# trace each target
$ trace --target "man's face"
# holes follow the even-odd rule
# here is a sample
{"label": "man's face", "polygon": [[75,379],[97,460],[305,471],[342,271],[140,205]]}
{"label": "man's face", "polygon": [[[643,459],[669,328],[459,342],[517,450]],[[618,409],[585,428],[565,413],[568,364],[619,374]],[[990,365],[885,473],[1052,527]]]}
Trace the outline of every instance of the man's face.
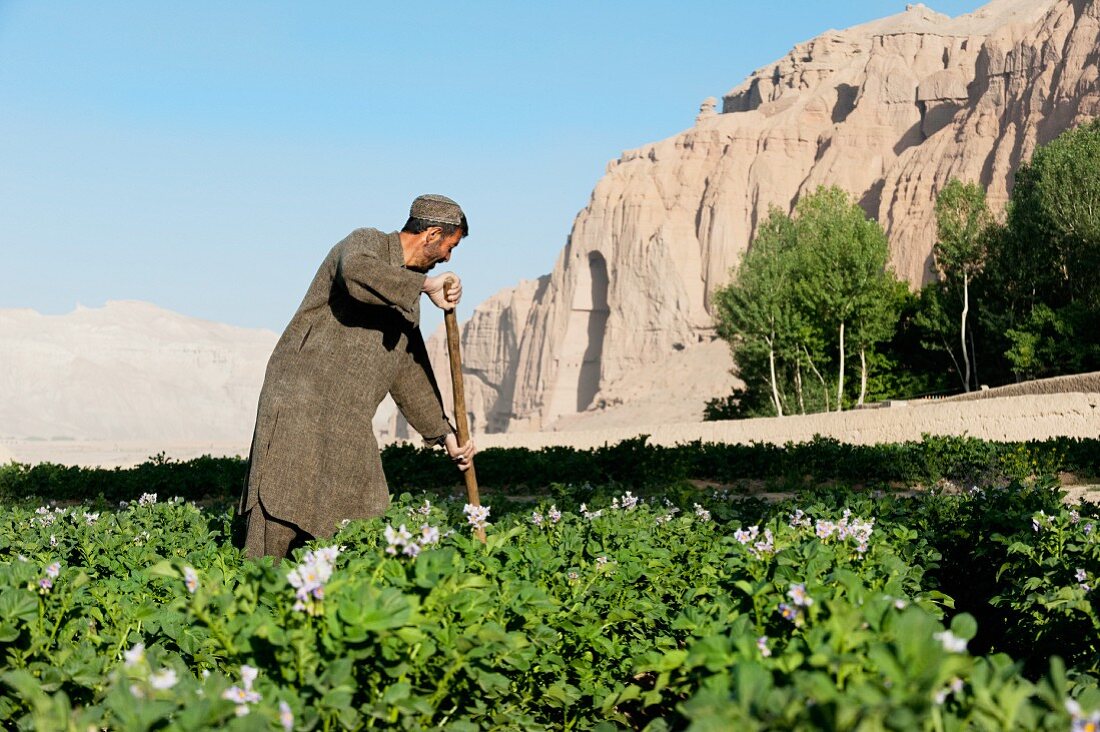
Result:
{"label": "man's face", "polygon": [[422,260],[420,264],[425,272],[431,270],[437,263],[449,261],[452,250],[460,243],[462,236],[461,230],[456,230],[451,236],[444,236],[441,228],[431,227],[426,232],[425,244],[422,250]]}

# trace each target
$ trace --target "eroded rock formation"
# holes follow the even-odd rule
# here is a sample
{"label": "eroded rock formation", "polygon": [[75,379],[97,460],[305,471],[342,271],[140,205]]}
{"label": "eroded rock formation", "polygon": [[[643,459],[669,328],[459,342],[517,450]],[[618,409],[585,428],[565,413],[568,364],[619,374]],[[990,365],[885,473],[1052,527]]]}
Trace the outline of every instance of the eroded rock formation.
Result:
{"label": "eroded rock formation", "polygon": [[[715,339],[709,299],[726,282],[770,205],[789,211],[800,196],[820,185],[841,185],[887,228],[895,270],[915,286],[930,278],[934,195],[952,176],[984,184],[995,207],[1004,207],[1016,168],[1039,144],[1100,111],[1100,4],[1081,0],[996,0],[974,13],[953,19],[916,4],[900,14],[843,31],[830,31],[795,47],[786,57],[757,71],[724,96],[719,114],[712,100],[704,101],[694,126],[679,135],[627,152],[608,166],[547,279],[497,295],[477,310],[463,331],[463,353],[472,384],[468,404],[476,431],[542,430],[615,405],[606,397],[631,380],[667,389],[667,379],[646,378],[647,370],[668,367],[670,356]],[[711,395],[729,392],[728,357],[708,359],[713,368],[689,377],[713,380]],[[432,342],[437,364],[445,370],[443,342],[437,335]]]}

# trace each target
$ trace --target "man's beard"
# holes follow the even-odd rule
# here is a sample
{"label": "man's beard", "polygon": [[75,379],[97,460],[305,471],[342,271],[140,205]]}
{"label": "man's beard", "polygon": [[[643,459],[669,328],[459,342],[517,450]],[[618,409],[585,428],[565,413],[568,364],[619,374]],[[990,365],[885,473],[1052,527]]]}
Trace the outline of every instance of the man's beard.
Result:
{"label": "man's beard", "polygon": [[426,245],[423,253],[427,263],[421,270],[424,272],[430,271],[437,263],[443,260],[444,256],[440,241]]}

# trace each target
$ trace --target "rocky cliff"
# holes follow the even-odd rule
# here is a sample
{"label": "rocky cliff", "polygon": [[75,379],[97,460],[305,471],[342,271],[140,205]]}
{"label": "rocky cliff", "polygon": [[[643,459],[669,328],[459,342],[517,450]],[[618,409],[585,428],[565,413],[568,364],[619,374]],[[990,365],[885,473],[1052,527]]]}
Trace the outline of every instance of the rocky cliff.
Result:
{"label": "rocky cliff", "polygon": [[[463,354],[473,385],[468,405],[476,430],[492,432],[542,429],[594,419],[640,396],[637,390],[686,387],[716,395],[729,391],[729,356],[719,350],[698,351],[714,339],[709,297],[725,283],[771,204],[789,211],[800,196],[822,184],[843,186],[888,230],[895,270],[917,287],[930,277],[934,195],[953,176],[982,183],[995,207],[1004,207],[1016,167],[1041,143],[1100,111],[1100,3],[1081,0],[995,0],[973,14],[951,18],[915,4],[900,14],[842,31],[830,31],[795,47],[786,57],[757,71],[718,101],[705,100],[693,127],[678,135],[628,152],[609,164],[548,277],[502,292],[477,309],[463,330]],[[698,350],[697,368],[686,368],[679,379],[655,372],[679,368]],[[431,342],[435,363],[445,369],[443,340],[437,334]]]}

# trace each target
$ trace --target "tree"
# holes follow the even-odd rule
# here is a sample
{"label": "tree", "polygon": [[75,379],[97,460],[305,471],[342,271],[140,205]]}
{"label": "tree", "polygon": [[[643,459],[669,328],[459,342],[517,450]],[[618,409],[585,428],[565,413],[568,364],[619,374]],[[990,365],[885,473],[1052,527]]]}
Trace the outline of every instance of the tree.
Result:
{"label": "tree", "polygon": [[1039,303],[1031,311],[1027,322],[1017,329],[1009,329],[1006,334],[1013,345],[1004,353],[1015,373],[1026,379],[1039,378],[1051,375],[1051,365],[1057,362],[1064,351],[1060,345],[1072,340],[1074,335],[1072,324],[1044,304]]}
{"label": "tree", "polygon": [[987,265],[979,283],[987,298],[984,308],[985,332],[994,338],[994,354],[1005,380],[1069,373],[1100,368],[1100,331],[1095,324],[1100,321],[1100,257],[1100,121],[1094,121],[1066,132],[1037,150],[1030,161],[1017,170],[1004,228],[990,240]]}
{"label": "tree", "polygon": [[[875,356],[876,346],[893,338],[905,288],[886,267],[888,250],[885,234],[840,188],[821,188],[799,201],[791,217],[773,207],[734,274],[731,284],[715,293],[714,302],[719,333],[731,343],[739,374],[746,384],[745,390],[708,404],[709,417],[749,416],[763,412],[777,415],[831,408],[830,390],[834,389],[837,410],[845,407],[845,378],[850,340],[859,356],[860,376],[857,403],[862,405],[868,397],[872,367],[889,361]],[[836,380],[824,374],[833,366]],[[816,380],[821,389],[806,388]]]}
{"label": "tree", "polygon": [[799,276],[795,291],[823,325],[828,323],[837,334],[837,411],[843,409],[847,352],[847,329],[854,325],[861,358],[861,381],[860,404],[865,395],[867,376],[867,349],[890,335],[881,325],[895,317],[888,312],[894,297],[889,281],[897,279],[887,269],[888,243],[884,232],[877,222],[868,219],[861,208],[839,187],[819,187],[815,192],[801,199],[795,207],[795,230],[799,256]]}
{"label": "tree", "polygon": [[913,316],[914,323],[921,332],[920,345],[928,353],[943,352],[947,354],[960,384],[965,383],[965,376],[956,351],[956,321],[951,313],[961,309],[956,301],[955,292],[947,288],[943,281],[927,284],[920,292],[918,305]]}
{"label": "tree", "polygon": [[994,222],[988,207],[984,190],[975,183],[964,183],[952,178],[936,197],[935,210],[937,229],[937,241],[933,247],[933,254],[936,265],[948,285],[960,287],[962,304],[959,319],[960,351],[963,363],[960,375],[964,390],[969,392],[977,379],[971,356],[974,349],[968,342],[968,321],[970,309],[970,288],[973,278],[981,272],[986,262],[990,228]]}
{"label": "tree", "polygon": [[868,354],[873,351],[876,345],[893,337],[898,323],[898,317],[903,295],[907,290],[906,285],[884,270],[882,277],[872,278],[863,294],[860,304],[854,312],[853,327],[853,338],[859,350],[860,360],[860,389],[857,404],[861,406],[865,403],[868,390]]}
{"label": "tree", "polygon": [[762,347],[767,356],[769,386],[775,416],[783,416],[784,411],[778,376],[780,352],[788,349],[792,336],[795,313],[792,289],[792,225],[790,219],[777,208],[773,208],[741,262],[730,285],[717,291],[714,298],[719,334],[731,342],[738,362],[747,361],[752,350]]}
{"label": "tree", "polygon": [[889,340],[879,345],[869,358],[874,368],[868,385],[869,399],[897,398],[903,399],[942,393],[948,389],[958,365],[952,372],[937,354],[943,348],[929,348],[939,344],[939,334],[931,340],[928,325],[930,307],[949,331],[955,319],[944,314],[938,303],[940,288],[939,283],[931,283],[917,292],[911,292],[906,284],[899,282],[895,309],[898,313],[897,320]]}
{"label": "tree", "polygon": [[1097,273],[1100,262],[1100,119],[1063,133],[1047,145],[1038,149],[1027,169],[1033,178],[1029,181],[1036,216],[1051,237],[1059,241],[1056,250],[1060,255],[1062,273],[1073,300],[1088,300],[1091,305],[1100,305]]}

